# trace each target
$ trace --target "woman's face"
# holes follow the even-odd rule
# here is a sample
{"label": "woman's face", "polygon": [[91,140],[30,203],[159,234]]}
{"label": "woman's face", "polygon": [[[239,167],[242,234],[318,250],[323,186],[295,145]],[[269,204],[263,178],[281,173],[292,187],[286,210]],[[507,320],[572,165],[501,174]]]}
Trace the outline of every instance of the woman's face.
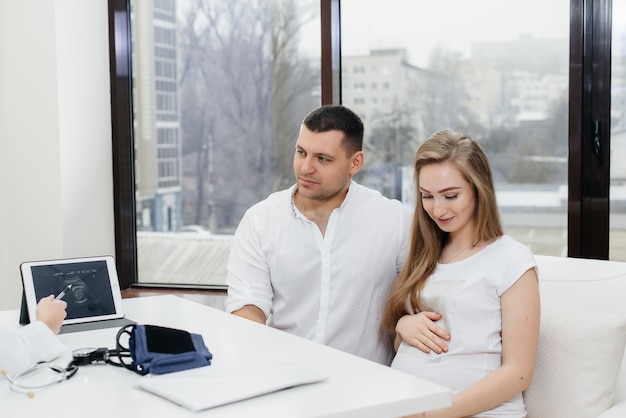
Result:
{"label": "woman's face", "polygon": [[419,190],[423,208],[438,226],[442,230],[451,234],[451,237],[465,233],[474,234],[475,193],[470,183],[466,181],[461,172],[452,162],[430,164],[422,167],[419,173]]}

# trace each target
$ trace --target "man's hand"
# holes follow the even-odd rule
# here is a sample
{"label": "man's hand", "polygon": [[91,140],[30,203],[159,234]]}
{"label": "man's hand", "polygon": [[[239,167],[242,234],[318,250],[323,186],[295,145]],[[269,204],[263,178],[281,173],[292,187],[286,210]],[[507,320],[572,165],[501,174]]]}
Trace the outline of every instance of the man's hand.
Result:
{"label": "man's hand", "polygon": [[449,340],[450,336],[447,331],[437,325],[435,322],[441,319],[441,315],[435,312],[429,311],[424,311],[417,314],[403,316],[398,322],[396,326],[396,338],[395,345],[396,351],[401,341],[417,348],[425,353],[429,353],[433,351],[439,354],[448,351],[448,345],[444,342]]}

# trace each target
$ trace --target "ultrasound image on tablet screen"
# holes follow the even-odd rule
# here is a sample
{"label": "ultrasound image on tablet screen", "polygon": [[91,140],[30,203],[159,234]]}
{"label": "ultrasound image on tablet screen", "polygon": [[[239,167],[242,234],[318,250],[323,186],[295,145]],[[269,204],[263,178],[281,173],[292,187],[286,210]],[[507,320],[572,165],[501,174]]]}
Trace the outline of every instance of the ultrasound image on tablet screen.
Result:
{"label": "ultrasound image on tablet screen", "polygon": [[32,271],[34,288],[37,301],[50,295],[57,295],[71,284],[71,288],[62,299],[67,303],[67,319],[71,319],[115,314],[114,302],[110,284],[106,261],[84,262],[33,266]]}

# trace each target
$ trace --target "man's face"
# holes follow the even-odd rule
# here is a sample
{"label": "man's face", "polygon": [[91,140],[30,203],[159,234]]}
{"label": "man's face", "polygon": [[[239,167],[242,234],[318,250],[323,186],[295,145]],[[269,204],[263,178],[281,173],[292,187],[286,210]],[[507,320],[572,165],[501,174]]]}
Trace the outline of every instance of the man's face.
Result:
{"label": "man's face", "polygon": [[362,164],[363,154],[359,151],[350,156],[346,155],[346,150],[342,145],[343,135],[341,131],[334,130],[325,132],[312,132],[302,125],[296,146],[293,165],[299,193],[303,198],[315,200],[327,200],[346,190],[349,185],[352,176],[358,172]]}

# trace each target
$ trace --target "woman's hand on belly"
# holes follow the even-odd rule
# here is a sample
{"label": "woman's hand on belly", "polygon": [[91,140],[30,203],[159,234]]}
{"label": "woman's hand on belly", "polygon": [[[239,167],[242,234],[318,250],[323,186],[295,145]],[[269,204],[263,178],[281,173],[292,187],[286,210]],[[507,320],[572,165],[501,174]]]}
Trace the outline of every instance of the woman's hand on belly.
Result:
{"label": "woman's hand on belly", "polygon": [[435,312],[429,311],[423,311],[417,314],[406,315],[399,319],[395,329],[396,333],[395,346],[396,351],[402,341],[426,353],[434,352],[438,354],[449,351],[446,342],[451,338],[447,331],[436,324],[435,321],[441,320],[441,315]]}

